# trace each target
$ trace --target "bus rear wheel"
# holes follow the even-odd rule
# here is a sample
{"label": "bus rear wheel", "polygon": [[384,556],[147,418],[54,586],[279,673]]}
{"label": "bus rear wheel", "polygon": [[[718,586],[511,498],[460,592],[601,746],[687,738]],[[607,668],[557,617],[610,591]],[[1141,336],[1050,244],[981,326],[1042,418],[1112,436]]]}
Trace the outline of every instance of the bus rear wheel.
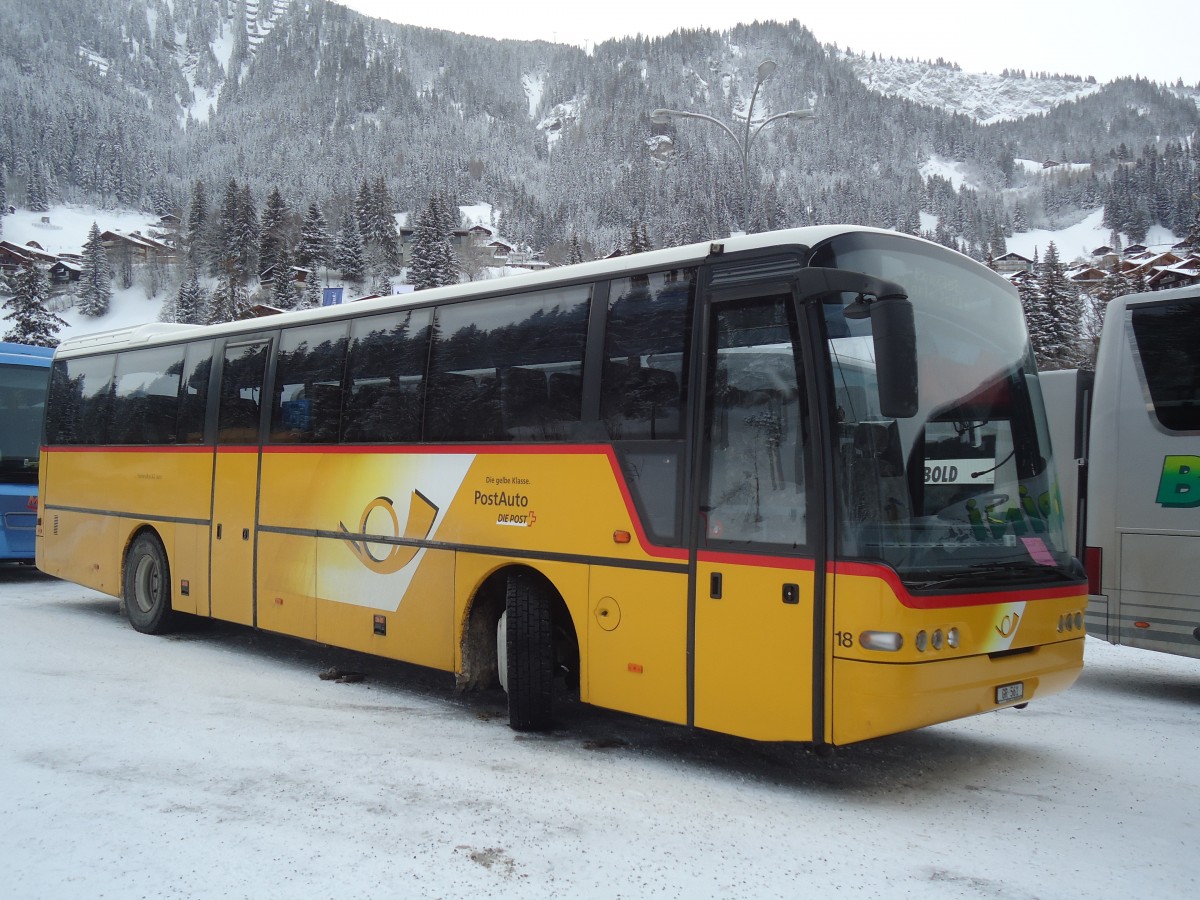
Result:
{"label": "bus rear wheel", "polygon": [[500,629],[503,645],[504,686],[507,692],[510,727],[517,731],[542,731],[550,727],[554,673],[554,654],[552,601],[546,590],[534,579],[527,575],[517,574],[508,578],[505,611]]}
{"label": "bus rear wheel", "polygon": [[142,533],[134,540],[127,554],[124,567],[123,592],[127,615],[132,626],[139,632],[149,634],[159,634],[172,630],[176,623],[177,615],[171,607],[170,580],[165,551],[157,537],[149,533]]}

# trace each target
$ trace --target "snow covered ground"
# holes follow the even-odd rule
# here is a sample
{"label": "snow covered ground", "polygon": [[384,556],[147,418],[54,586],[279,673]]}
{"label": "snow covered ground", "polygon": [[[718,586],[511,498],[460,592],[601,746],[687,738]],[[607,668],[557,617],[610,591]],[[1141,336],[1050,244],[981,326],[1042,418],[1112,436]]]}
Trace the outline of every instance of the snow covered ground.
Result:
{"label": "snow covered ground", "polygon": [[[1073,690],[1040,703],[854,746],[824,760],[795,747],[751,743],[581,707],[568,710],[560,729],[539,737],[509,731],[500,694],[455,696],[451,677],[212,622],[168,639],[138,635],[118,616],[115,600],[24,568],[5,567],[0,579],[0,896],[19,898],[699,897],[1188,898],[1200,895],[1198,730],[1200,662],[1088,641],[1086,671]],[[331,664],[368,673],[362,684],[339,684],[316,677]]]}

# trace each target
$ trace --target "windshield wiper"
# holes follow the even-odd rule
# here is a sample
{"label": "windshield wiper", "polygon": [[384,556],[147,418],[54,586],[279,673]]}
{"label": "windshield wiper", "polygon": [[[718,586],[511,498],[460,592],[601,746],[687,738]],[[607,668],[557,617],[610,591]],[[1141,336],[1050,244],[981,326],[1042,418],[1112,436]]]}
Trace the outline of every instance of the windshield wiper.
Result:
{"label": "windshield wiper", "polygon": [[997,579],[1000,584],[1011,583],[1023,583],[1027,581],[1047,579],[1060,580],[1067,576],[1058,566],[1047,566],[1020,560],[975,563],[944,577],[927,580],[912,580],[904,578],[905,583],[911,587],[919,589],[927,589],[947,587],[962,584],[978,585],[981,580],[994,576],[1003,576]]}

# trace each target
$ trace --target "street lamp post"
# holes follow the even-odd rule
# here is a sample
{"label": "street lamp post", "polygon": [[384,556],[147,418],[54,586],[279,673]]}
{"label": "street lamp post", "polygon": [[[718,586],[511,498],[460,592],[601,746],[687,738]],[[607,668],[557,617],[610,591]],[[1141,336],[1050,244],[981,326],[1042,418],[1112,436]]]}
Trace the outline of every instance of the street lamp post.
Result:
{"label": "street lamp post", "polygon": [[777,63],[768,59],[758,65],[756,82],[747,111],[743,134],[739,136],[729,125],[711,116],[699,113],[667,109],[654,109],[651,114],[652,123],[660,125],[666,124],[672,119],[697,119],[715,124],[727,134],[738,149],[741,159],[743,211],[743,228],[748,229],[750,223],[751,201],[749,182],[749,155],[754,141],[766,126],[781,119],[811,119],[816,116],[812,109],[791,110],[770,116],[752,129],[753,111],[757,96],[763,84],[776,71]]}

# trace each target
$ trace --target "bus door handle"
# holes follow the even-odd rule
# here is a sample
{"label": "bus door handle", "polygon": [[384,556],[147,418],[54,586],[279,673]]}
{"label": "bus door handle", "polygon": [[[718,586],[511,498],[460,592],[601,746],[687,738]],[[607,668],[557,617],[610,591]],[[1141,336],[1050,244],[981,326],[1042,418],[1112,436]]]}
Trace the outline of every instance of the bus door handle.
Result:
{"label": "bus door handle", "polygon": [[710,573],[710,598],[715,599],[722,599],[722,595],[723,581],[721,573],[717,572]]}
{"label": "bus door handle", "polygon": [[216,527],[216,539],[221,541],[222,537],[222,526],[219,522]]}

